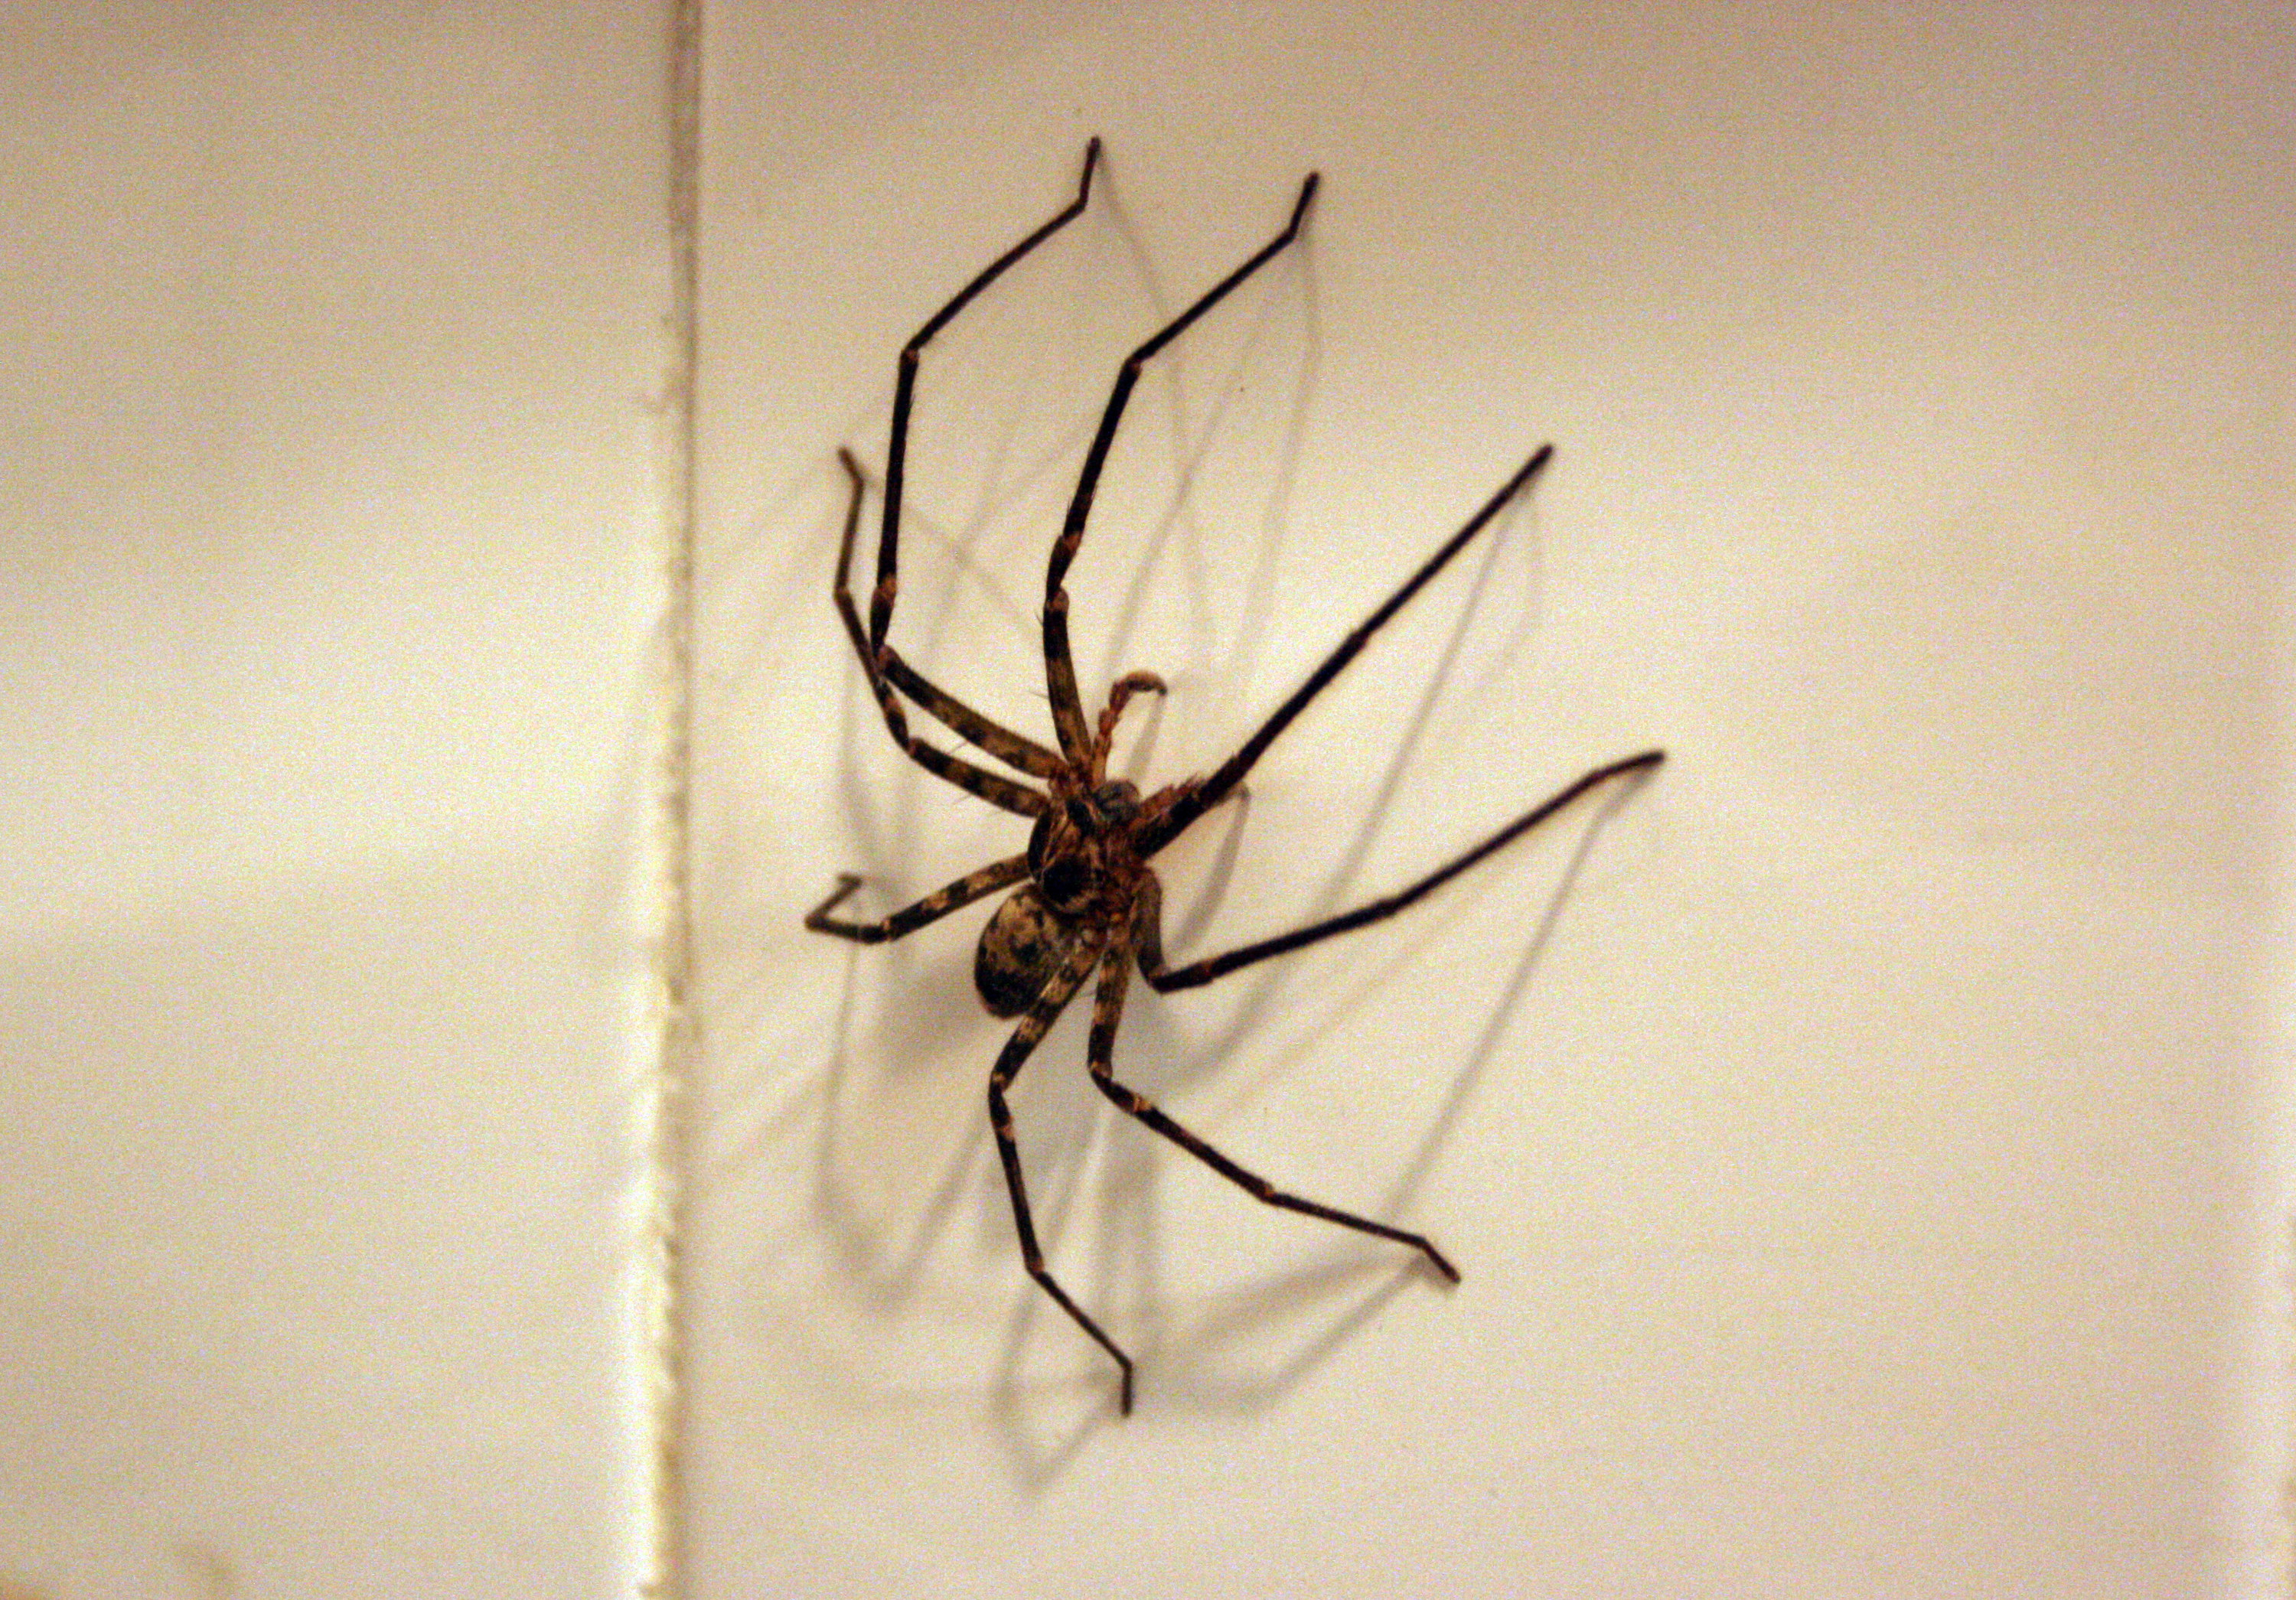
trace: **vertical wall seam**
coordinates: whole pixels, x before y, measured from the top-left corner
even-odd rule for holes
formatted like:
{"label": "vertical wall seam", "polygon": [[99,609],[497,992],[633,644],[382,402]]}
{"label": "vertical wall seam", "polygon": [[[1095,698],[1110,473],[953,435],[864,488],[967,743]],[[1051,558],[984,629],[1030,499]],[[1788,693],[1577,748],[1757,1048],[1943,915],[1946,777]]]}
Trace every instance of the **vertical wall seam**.
{"label": "vertical wall seam", "polygon": [[683,1227],[691,1081],[698,1036],[693,1011],[690,883],[696,416],[702,22],[701,0],[672,0],[668,13],[666,111],[669,275],[659,462],[661,518],[660,620],[653,659],[656,756],[649,808],[652,989],[647,1013],[652,1057],[641,1116],[644,1194],[638,1243],[636,1333],[642,1412],[643,1528],[636,1591],[643,1600],[675,1600],[684,1589],[685,1520],[683,1461],[685,1376]]}

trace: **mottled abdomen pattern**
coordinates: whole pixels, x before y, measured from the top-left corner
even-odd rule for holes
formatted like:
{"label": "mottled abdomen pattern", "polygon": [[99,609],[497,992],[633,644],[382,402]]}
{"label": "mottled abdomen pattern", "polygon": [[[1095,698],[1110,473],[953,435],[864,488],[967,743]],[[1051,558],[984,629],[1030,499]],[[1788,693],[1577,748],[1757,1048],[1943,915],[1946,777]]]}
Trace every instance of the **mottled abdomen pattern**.
{"label": "mottled abdomen pattern", "polygon": [[996,1017],[1013,1017],[1023,1013],[1037,999],[1075,935],[1075,930],[1052,912],[1033,885],[1023,887],[1004,902],[986,927],[976,948],[975,983],[985,1006]]}

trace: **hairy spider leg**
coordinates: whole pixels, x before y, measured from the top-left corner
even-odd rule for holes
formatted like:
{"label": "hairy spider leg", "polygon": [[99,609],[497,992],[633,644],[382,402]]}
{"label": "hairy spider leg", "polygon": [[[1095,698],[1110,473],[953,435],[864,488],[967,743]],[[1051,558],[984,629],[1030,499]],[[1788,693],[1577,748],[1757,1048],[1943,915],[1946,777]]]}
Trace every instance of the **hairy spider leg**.
{"label": "hairy spider leg", "polygon": [[865,944],[876,944],[902,937],[996,890],[1025,879],[1029,874],[1026,853],[982,867],[879,921],[865,923],[832,916],[830,913],[865,882],[857,874],[840,874],[833,892],[804,918],[807,929]]}
{"label": "hairy spider leg", "polygon": [[871,599],[868,637],[873,651],[883,645],[898,590],[898,549],[909,428],[922,349],[972,299],[1017,262],[1083,212],[1089,200],[1092,182],[1102,148],[1096,136],[1088,142],[1077,194],[1071,202],[984,269],[917,330],[900,352],[887,458],[883,513],[878,554],[877,586]]}
{"label": "hairy spider leg", "polygon": [[1086,934],[1078,937],[1002,1050],[990,1076],[987,1095],[990,1120],[1004,1171],[1024,1264],[1030,1277],[1119,1365],[1121,1374],[1119,1410],[1128,1415],[1132,1407],[1135,1364],[1094,1318],[1078,1305],[1046,1268],[1036,1233],[1005,1091],[1029,1055],[1084,982],[1107,940]]}
{"label": "hairy spider leg", "polygon": [[1144,977],[1161,993],[1205,984],[1237,969],[1379,921],[1401,910],[1542,823],[1586,793],[1611,781],[1653,768],[1664,760],[1664,751],[1654,749],[1592,769],[1480,842],[1402,890],[1286,933],[1242,947],[1173,969],[1165,963],[1158,924],[1160,909],[1152,874],[1144,874],[1151,887],[1144,898],[1144,931],[1139,937],[1139,959]]}
{"label": "hairy spider leg", "polygon": [[[1450,1283],[1459,1282],[1459,1272],[1427,1237],[1290,1194],[1240,1165],[1114,1077],[1112,1053],[1135,951],[1125,943],[1112,944],[1103,957],[1088,1049],[1088,1068],[1097,1086],[1115,1104],[1263,1202],[1415,1248]],[[1140,902],[1142,912],[1153,915],[1158,898],[1152,887]]]}
{"label": "hairy spider leg", "polygon": [[1516,472],[1393,594],[1350,633],[1232,757],[1207,778],[1182,787],[1184,792],[1147,833],[1140,846],[1143,857],[1152,856],[1226,795],[1241,780],[1279,734],[1354,660],[1375,633],[1466,546],[1553,458],[1554,446],[1543,444]]}
{"label": "hairy spider leg", "polygon": [[1030,751],[1044,759],[1043,776],[1058,769],[1058,759],[1004,729],[911,671],[889,645],[871,650],[850,593],[849,572],[866,479],[852,453],[840,448],[840,456],[850,485],[832,595],[891,738],[911,758],[928,771],[1001,808],[1030,817],[1043,814],[1049,803],[1045,794],[924,742],[912,733],[895,692],[895,674],[920,706],[999,759],[1025,771],[1038,771],[1028,757]]}
{"label": "hairy spider leg", "polygon": [[1145,363],[1296,239],[1319,180],[1312,172],[1304,181],[1288,223],[1271,241],[1135,350],[1119,368],[1048,563],[1043,615],[1043,640],[1052,709],[1062,752],[1079,768],[1089,763],[1092,749],[1079,693],[1068,632],[1069,598],[1064,587],[1065,574],[1078,550],[1100,480],[1123,415]]}
{"label": "hairy spider leg", "polygon": [[1111,687],[1109,702],[1101,715],[1091,751],[1090,781],[1096,784],[1105,780],[1107,760],[1111,749],[1114,732],[1123,712],[1132,697],[1139,693],[1167,693],[1168,689],[1163,679],[1152,672],[1136,671],[1124,675]]}
{"label": "hairy spider leg", "polygon": [[852,484],[852,496],[840,548],[839,576],[833,595],[849,638],[873,683],[880,674],[931,715],[1008,766],[1039,777],[1049,777],[1062,767],[1057,754],[999,724],[918,674],[889,642],[872,652],[867,647],[847,578],[860,504],[866,484],[866,473],[850,450],[840,448],[839,457]]}

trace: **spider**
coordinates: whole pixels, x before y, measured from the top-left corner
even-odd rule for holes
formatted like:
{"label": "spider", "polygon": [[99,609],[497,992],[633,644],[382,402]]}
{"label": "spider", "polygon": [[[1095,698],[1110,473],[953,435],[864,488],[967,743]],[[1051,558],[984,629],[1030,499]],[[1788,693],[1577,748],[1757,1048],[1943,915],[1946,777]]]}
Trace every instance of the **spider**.
{"label": "spider", "polygon": [[[1209,776],[1192,777],[1149,794],[1106,772],[1113,734],[1129,702],[1167,687],[1152,672],[1132,671],[1116,679],[1096,721],[1087,721],[1070,651],[1065,575],[1077,554],[1110,448],[1144,365],[1297,238],[1319,180],[1308,175],[1285,226],[1259,250],[1133,351],[1119,367],[1049,559],[1042,614],[1042,644],[1055,742],[1051,746],[1004,727],[923,677],[886,639],[895,604],[905,466],[916,378],[922,349],[985,288],[1086,209],[1102,146],[1089,142],[1075,199],[968,283],[910,338],[900,352],[884,475],[876,578],[865,628],[849,578],[867,477],[851,451],[839,451],[849,488],[832,596],[892,740],[925,770],[1033,824],[1025,850],[971,873],[879,921],[853,921],[832,914],[863,882],[849,873],[804,921],[808,929],[867,945],[899,939],[988,895],[1013,888],[980,937],[973,972],[980,998],[994,1016],[1021,1019],[991,1069],[986,1096],[1027,1274],[1119,1368],[1119,1412],[1133,1407],[1134,1360],[1048,1270],[1036,1232],[1006,1096],[1016,1074],[1060,1013],[1097,973],[1087,1060],[1093,1082],[1121,1110],[1265,1202],[1410,1247],[1450,1284],[1459,1272],[1427,1236],[1288,1193],[1230,1158],[1116,1077],[1112,1053],[1132,968],[1160,992],[1185,989],[1392,915],[1520,837],[1593,789],[1660,765],[1665,752],[1652,749],[1592,769],[1464,852],[1401,890],[1303,927],[1175,967],[1168,963],[1160,940],[1160,888],[1149,861],[1238,786],[1272,743],[1363,649],[1375,633],[1534,480],[1554,454],[1543,445]],[[911,731],[904,698],[1021,778],[991,769],[922,740]]]}

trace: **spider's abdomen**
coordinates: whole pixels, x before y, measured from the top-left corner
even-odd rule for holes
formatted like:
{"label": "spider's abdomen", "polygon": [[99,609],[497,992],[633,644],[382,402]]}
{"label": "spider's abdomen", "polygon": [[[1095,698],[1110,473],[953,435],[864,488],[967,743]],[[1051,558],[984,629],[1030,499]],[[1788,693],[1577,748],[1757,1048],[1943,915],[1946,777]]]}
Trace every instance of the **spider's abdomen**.
{"label": "spider's abdomen", "polygon": [[1075,936],[1075,930],[1049,909],[1034,885],[1024,885],[1001,905],[983,931],[977,948],[974,974],[977,990],[987,1009],[996,1017],[1013,1017],[1027,1010],[1041,993]]}

